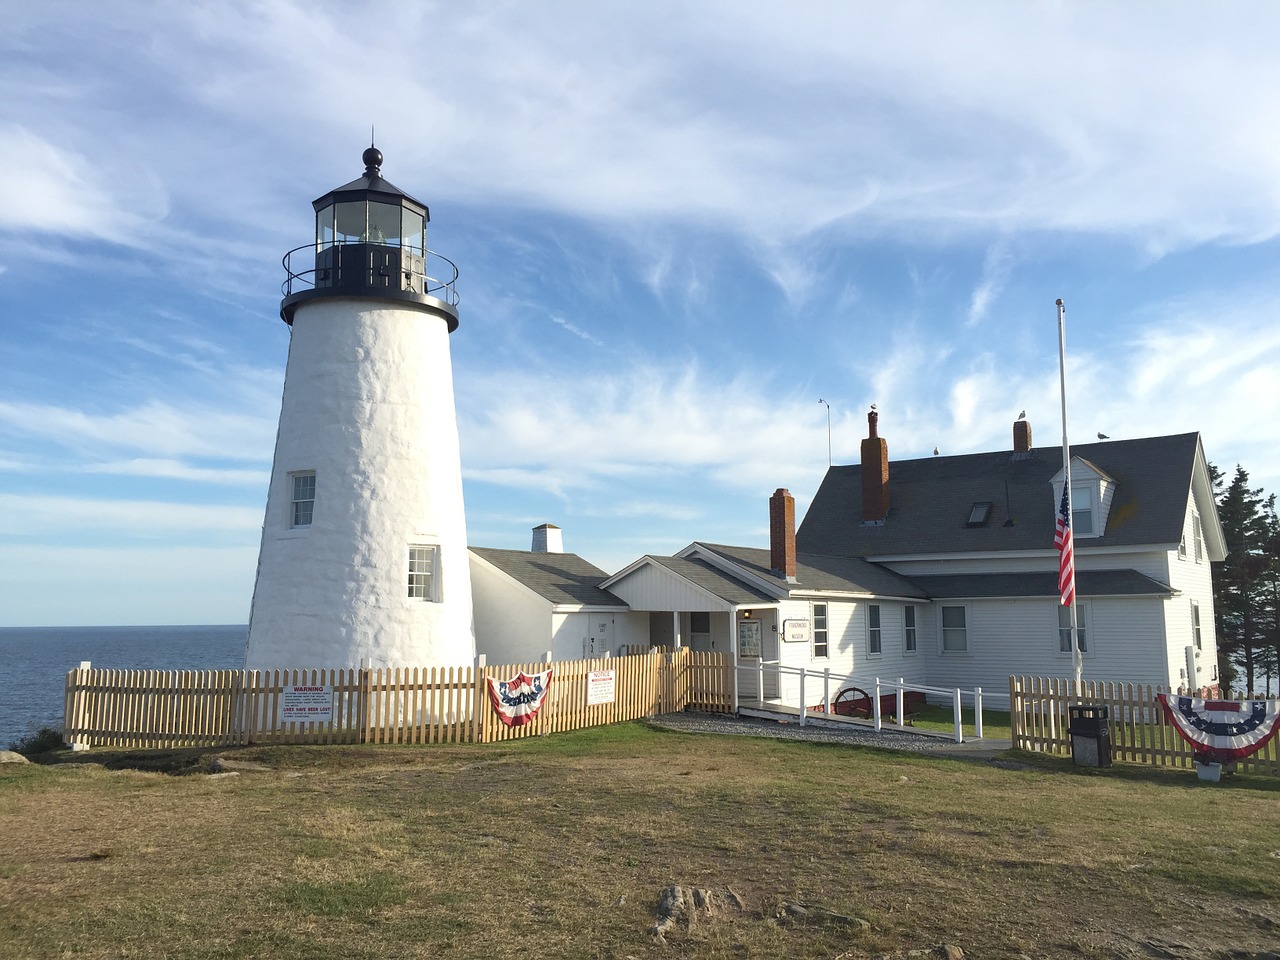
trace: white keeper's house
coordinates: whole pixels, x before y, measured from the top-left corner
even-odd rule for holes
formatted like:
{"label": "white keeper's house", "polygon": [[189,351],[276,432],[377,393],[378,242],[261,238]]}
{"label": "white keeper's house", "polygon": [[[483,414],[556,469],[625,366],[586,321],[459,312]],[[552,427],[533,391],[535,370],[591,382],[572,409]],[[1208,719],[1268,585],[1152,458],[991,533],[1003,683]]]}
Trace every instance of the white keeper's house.
{"label": "white keeper's house", "polygon": [[[791,496],[780,488],[770,500],[771,541],[768,549],[694,542],[673,557],[643,556],[614,575],[581,581],[583,611],[609,609],[615,647],[634,643],[638,634],[652,643],[732,652],[743,666],[762,661],[854,678],[904,678],[908,684],[1002,691],[1011,674],[1068,677],[1073,671],[1068,613],[1058,602],[1054,523],[1063,483],[1061,448],[1033,448],[1029,422],[1015,421],[1011,450],[890,462],[873,410],[859,465],[831,466],[798,530]],[[1223,558],[1225,548],[1200,435],[1189,434],[1094,443],[1072,447],[1073,521],[1084,678],[1214,690],[1218,683],[1210,563]],[[739,670],[741,698],[782,696],[776,672]],[[497,649],[497,638],[513,634],[500,617],[486,617],[477,585],[477,648]],[[479,557],[511,580],[530,579],[515,560],[472,549],[473,581]],[[565,651],[585,650],[588,634],[577,638],[563,637]],[[529,660],[553,647],[528,645]]]}

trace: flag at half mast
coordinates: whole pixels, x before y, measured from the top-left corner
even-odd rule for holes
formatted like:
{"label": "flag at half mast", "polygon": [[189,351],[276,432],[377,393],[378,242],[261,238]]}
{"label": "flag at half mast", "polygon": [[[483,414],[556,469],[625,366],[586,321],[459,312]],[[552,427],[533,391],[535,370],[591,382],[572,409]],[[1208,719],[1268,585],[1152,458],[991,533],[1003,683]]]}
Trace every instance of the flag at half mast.
{"label": "flag at half mast", "polygon": [[1058,583],[1061,605],[1070,606],[1075,600],[1075,581],[1073,547],[1068,481],[1066,480],[1056,523],[1054,542],[1059,554],[1059,570]]}

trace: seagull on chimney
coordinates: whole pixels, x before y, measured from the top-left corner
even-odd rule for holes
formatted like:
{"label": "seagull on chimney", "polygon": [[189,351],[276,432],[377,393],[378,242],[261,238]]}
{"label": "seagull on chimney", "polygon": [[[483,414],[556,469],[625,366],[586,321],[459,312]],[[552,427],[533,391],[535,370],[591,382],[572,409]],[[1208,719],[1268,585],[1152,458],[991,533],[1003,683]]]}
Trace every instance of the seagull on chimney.
{"label": "seagull on chimney", "polygon": [[1109,439],[1109,436],[1101,432],[1097,432],[1097,438],[1100,440],[1104,440]]}
{"label": "seagull on chimney", "polygon": [[1021,411],[1016,419],[1020,421],[1026,419],[1026,413],[1025,409]]}

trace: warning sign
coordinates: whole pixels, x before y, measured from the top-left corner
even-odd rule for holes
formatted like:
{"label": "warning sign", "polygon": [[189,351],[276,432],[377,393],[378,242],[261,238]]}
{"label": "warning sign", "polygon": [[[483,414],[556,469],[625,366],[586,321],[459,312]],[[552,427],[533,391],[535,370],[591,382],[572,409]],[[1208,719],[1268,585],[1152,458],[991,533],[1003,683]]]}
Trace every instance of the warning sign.
{"label": "warning sign", "polygon": [[587,676],[587,705],[607,704],[615,702],[615,671],[611,670],[591,671]]}
{"label": "warning sign", "polygon": [[328,722],[332,721],[333,697],[331,685],[284,685],[280,705],[280,718],[284,721],[319,722]]}

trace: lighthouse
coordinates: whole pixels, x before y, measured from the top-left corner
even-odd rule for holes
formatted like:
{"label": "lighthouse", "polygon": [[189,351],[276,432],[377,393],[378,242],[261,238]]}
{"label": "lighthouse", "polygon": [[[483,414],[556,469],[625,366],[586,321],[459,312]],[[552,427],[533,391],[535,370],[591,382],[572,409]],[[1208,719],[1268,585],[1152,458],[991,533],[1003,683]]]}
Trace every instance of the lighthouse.
{"label": "lighthouse", "polygon": [[247,640],[247,669],[309,667],[429,667],[467,664],[474,659],[472,602],[449,340],[458,323],[455,266],[426,247],[428,208],[381,177],[382,153],[372,146],[363,153],[364,175],[315,199],[315,240],[286,254],[281,317],[290,327],[289,354]]}

